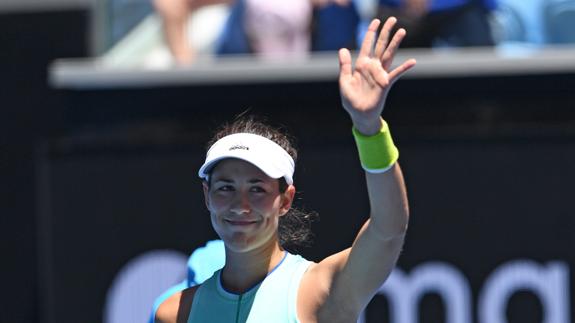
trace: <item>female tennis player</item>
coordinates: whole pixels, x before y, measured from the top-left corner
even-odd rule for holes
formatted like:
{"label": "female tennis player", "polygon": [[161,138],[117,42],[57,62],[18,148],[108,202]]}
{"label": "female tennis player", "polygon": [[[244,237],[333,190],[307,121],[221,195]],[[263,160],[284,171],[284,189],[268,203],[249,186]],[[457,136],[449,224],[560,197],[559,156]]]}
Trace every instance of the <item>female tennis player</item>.
{"label": "female tennis player", "polygon": [[156,322],[262,323],[287,322],[356,322],[360,314],[392,271],[401,251],[408,223],[408,204],[402,173],[397,162],[398,151],[393,142],[387,124],[381,117],[387,95],[392,85],[407,71],[415,65],[415,59],[407,60],[395,68],[391,67],[397,48],[407,32],[402,29],[391,35],[396,19],[392,17],[386,21],[378,36],[379,20],[373,20],[369,26],[354,67],[349,49],[341,49],[339,53],[340,69],[339,84],[343,107],[350,116],[362,166],[365,172],[371,215],[348,248],[315,263],[287,251],[286,245],[306,237],[305,231],[294,229],[293,224],[302,223],[292,206],[296,189],[293,181],[296,153],[284,134],[273,128],[249,119],[240,120],[225,127],[215,137],[199,173],[203,181],[205,201],[214,229],[224,242],[226,258],[224,267],[203,283],[175,294],[162,303],[156,313]]}

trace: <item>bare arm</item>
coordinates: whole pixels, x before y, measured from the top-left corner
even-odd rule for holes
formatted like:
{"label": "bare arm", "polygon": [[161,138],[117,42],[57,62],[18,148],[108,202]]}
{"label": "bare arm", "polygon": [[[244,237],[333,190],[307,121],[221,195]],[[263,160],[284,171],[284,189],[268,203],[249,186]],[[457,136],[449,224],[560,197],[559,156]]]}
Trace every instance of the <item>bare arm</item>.
{"label": "bare arm", "polygon": [[[393,269],[402,247],[408,220],[408,203],[402,174],[399,166],[395,164],[386,172],[377,174],[365,172],[370,206],[370,219],[364,224],[351,248],[327,258],[312,269],[316,278],[326,290],[324,297],[320,296],[318,317],[321,322],[325,321],[342,322],[355,320]],[[391,64],[396,50],[405,35],[405,30],[401,29],[389,40],[391,31],[396,21],[394,17],[386,21],[379,38],[377,37],[378,19],[372,22],[366,35],[354,68],[352,68],[351,55],[347,49],[340,50],[340,89],[344,108],[349,114],[356,130],[365,135],[373,135],[380,131],[382,125],[380,116],[383,109],[386,97],[393,83],[399,79],[404,73],[415,65],[415,60],[410,59],[391,71]],[[376,39],[375,49],[371,50]]]}
{"label": "bare arm", "polygon": [[154,320],[155,323],[187,323],[189,313],[190,313],[194,295],[199,285],[197,285],[179,292],[178,292],[166,299],[158,308],[155,315]]}
{"label": "bare arm", "polygon": [[162,19],[164,35],[169,49],[178,64],[188,64],[192,62],[194,58],[194,49],[189,45],[187,31],[187,24],[190,13],[204,6],[225,3],[232,3],[234,0],[154,0],[153,2],[156,10]]}

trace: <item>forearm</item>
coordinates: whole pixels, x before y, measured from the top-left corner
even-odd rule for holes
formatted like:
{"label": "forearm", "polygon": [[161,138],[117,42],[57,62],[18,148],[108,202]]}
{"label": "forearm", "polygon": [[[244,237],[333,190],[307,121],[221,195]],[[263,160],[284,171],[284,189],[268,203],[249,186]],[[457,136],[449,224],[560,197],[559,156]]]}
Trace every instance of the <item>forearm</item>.
{"label": "forearm", "polygon": [[192,62],[195,54],[194,48],[190,45],[188,32],[187,28],[190,17],[193,12],[206,6],[221,4],[231,4],[235,0],[154,0],[154,5],[156,10],[162,19],[164,36],[169,49],[176,61],[181,64],[188,64]]}
{"label": "forearm", "polygon": [[191,5],[194,9],[198,9],[205,6],[221,4],[231,4],[235,1],[233,0],[190,0]]}
{"label": "forearm", "polygon": [[186,0],[154,0],[155,9],[162,18],[163,30],[166,43],[170,51],[178,63],[187,63],[191,62],[192,56],[192,50],[188,43],[187,31],[186,30],[188,17],[192,9],[190,3]]}
{"label": "forearm", "polygon": [[407,227],[408,215],[408,206],[407,197],[403,175],[397,161],[398,154],[387,125],[378,115],[367,118],[354,118],[353,123],[356,131],[355,136],[363,167],[366,171],[366,181],[370,207],[371,229],[381,237],[390,238],[404,234]]}
{"label": "forearm", "polygon": [[193,50],[188,42],[188,35],[187,35],[185,22],[179,21],[164,21],[164,31],[166,39],[167,44],[173,56],[177,63],[184,64],[191,63],[193,56]]}
{"label": "forearm", "polygon": [[[361,119],[353,118],[354,127],[360,134],[354,133],[363,167],[366,171],[366,182],[370,206],[370,217],[377,230],[386,236],[400,234],[405,231],[407,225],[408,209],[407,197],[403,175],[397,161],[397,152],[387,125],[379,116]],[[366,163],[374,163],[373,165]],[[376,169],[381,167],[384,169]]]}
{"label": "forearm", "polygon": [[370,224],[372,231],[378,235],[378,238],[386,240],[402,236],[407,231],[409,211],[407,195],[401,168],[396,162],[390,169],[383,173],[372,173],[366,172],[366,178],[367,188],[370,206]]}
{"label": "forearm", "polygon": [[[397,163],[384,173],[376,174],[366,172],[366,180],[370,206],[371,210],[370,217],[362,227],[353,244],[345,266],[341,273],[343,284],[344,296],[356,311],[363,309],[392,271],[402,250],[408,219],[408,204],[400,168]],[[349,292],[349,286],[353,286],[354,292]],[[351,283],[345,283],[348,279]]]}

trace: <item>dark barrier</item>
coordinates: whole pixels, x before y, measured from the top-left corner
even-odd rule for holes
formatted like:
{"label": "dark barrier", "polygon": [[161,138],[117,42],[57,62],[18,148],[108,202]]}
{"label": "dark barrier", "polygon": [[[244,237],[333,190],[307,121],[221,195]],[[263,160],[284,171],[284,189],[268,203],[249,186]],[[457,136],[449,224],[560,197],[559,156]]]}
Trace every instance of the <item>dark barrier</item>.
{"label": "dark barrier", "polygon": [[[398,268],[366,311],[366,322],[476,322],[487,323],[510,322],[570,322],[573,308],[571,270],[575,263],[573,252],[575,223],[571,206],[575,176],[575,139],[567,138],[447,139],[423,140],[400,135],[397,139],[409,191],[411,210],[410,232]],[[203,148],[198,138],[188,137],[187,142],[171,143],[123,143],[100,138],[96,143],[57,141],[43,155],[41,164],[45,187],[44,232],[47,237],[44,281],[48,288],[45,295],[50,303],[50,322],[102,321],[109,290],[128,261],[153,250],[175,250],[186,256],[194,249],[216,237],[211,228],[195,172],[203,159]],[[362,174],[350,135],[334,136],[323,145],[309,144],[305,136],[300,138],[301,156],[296,173],[296,181],[304,207],[320,211],[321,221],[315,225],[316,241],[313,247],[302,252],[311,259],[318,260],[349,245],[367,214]],[[137,308],[128,311],[144,311],[148,315],[148,309]]]}

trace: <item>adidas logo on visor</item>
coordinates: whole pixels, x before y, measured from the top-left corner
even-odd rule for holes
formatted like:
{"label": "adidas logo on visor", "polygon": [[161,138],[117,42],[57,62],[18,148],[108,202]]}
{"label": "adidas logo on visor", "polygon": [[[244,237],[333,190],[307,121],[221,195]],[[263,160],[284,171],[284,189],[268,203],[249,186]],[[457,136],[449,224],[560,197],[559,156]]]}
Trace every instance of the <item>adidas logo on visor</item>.
{"label": "adidas logo on visor", "polygon": [[232,146],[227,150],[231,151],[240,149],[243,150],[249,150],[249,147],[242,145],[235,145],[233,146]]}

